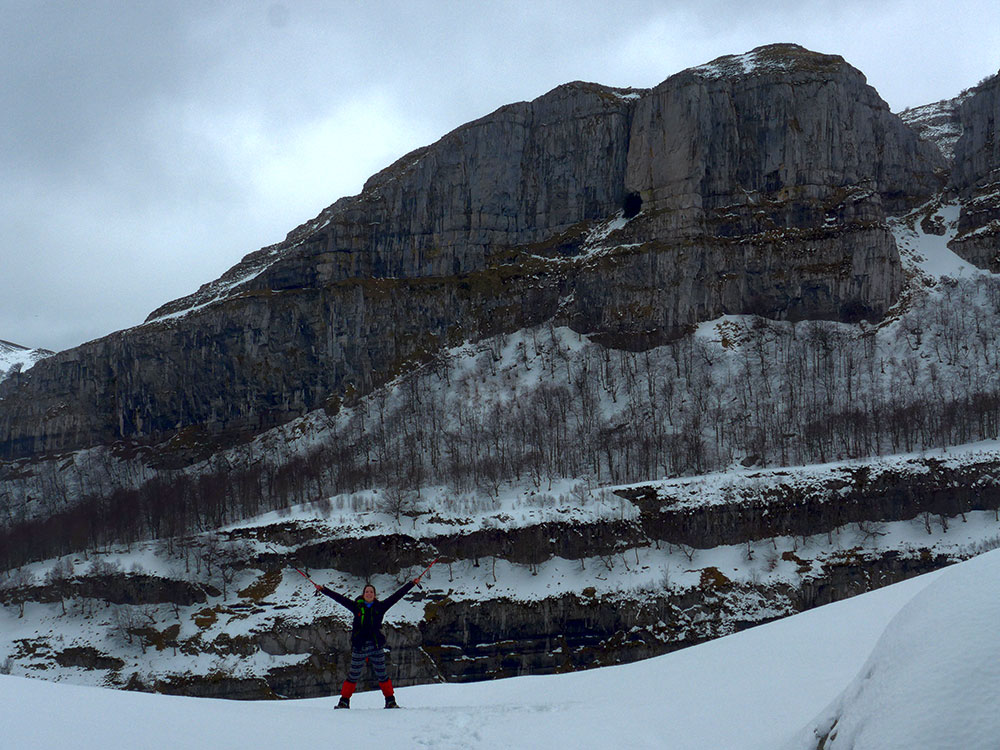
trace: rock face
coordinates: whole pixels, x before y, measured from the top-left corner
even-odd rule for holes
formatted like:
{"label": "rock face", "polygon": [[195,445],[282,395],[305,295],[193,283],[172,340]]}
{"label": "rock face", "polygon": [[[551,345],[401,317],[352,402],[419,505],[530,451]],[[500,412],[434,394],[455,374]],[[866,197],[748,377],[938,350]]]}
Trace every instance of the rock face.
{"label": "rock face", "polygon": [[[940,164],[928,149],[914,138],[858,72],[837,56],[820,55],[789,45],[778,45],[727,58],[673,76],[645,96],[636,106],[627,174],[628,188],[639,191],[653,206],[683,213],[692,209],[728,214],[742,207],[759,205],[754,195],[780,203],[781,226],[816,227],[817,210],[844,188],[859,188],[877,194],[889,212],[901,210],[934,188],[933,169]],[[870,218],[862,213],[849,218]]]}
{"label": "rock face", "polygon": [[1000,122],[1000,74],[985,81],[972,90],[961,106],[960,115],[963,132],[955,147],[955,159],[950,184],[964,202],[959,222],[959,235],[948,245],[952,250],[971,263],[995,273],[1000,272],[1000,166],[1000,141],[997,137],[997,127]]}
{"label": "rock face", "polygon": [[[842,58],[813,53],[793,45],[777,45],[682,72],[649,92],[580,83],[566,84],[531,102],[510,105],[402,158],[369,180],[360,195],[338,201],[277,245],[252,254],[217,281],[154,312],[146,324],[56,355],[0,384],[0,458],[24,457],[122,440],[154,443],[203,431],[214,436],[253,433],[371,389],[442,346],[554,320],[622,347],[643,348],[683,334],[692,324],[728,313],[757,313],[777,318],[876,319],[895,301],[903,281],[898,255],[884,218],[926,200],[939,186],[946,161],[932,144],[920,140]],[[974,126],[962,154],[981,151]]]}

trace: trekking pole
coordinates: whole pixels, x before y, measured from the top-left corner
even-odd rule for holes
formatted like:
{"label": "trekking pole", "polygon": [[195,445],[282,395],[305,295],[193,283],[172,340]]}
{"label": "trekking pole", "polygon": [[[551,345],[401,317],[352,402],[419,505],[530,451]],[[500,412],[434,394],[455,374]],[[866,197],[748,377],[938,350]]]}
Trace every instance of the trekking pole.
{"label": "trekking pole", "polygon": [[298,568],[294,566],[290,566],[294,570],[304,577],[311,583],[318,588],[321,587],[313,581],[308,575]]}
{"label": "trekking pole", "polygon": [[322,591],[322,586],[318,584],[314,581],[305,573],[300,569],[294,566],[289,566],[309,581],[315,588],[315,592],[318,596]]}
{"label": "trekking pole", "polygon": [[414,584],[418,584],[424,575],[430,570],[433,565],[437,563],[440,558],[435,558],[423,571],[415,580],[414,578]]}

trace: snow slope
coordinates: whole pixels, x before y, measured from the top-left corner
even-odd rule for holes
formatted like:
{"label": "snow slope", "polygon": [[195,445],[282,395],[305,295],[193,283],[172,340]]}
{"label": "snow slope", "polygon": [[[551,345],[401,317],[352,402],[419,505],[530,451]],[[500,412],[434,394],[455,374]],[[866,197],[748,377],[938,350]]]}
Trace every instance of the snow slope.
{"label": "snow slope", "polygon": [[[930,283],[935,283],[944,277],[958,278],[969,277],[988,273],[961,258],[947,247],[957,234],[962,205],[956,202],[947,202],[936,205],[932,203],[919,208],[905,216],[891,219],[889,225],[894,234],[904,268],[911,273],[915,273]],[[920,225],[920,220],[925,215],[940,228],[941,234],[927,233]]]}
{"label": "snow slope", "polygon": [[[517,678],[486,683],[420,686],[397,691],[405,711],[375,713],[382,700],[378,692],[357,694],[350,712],[333,712],[333,699],[248,703],[127,693],[13,677],[0,677],[0,711],[4,747],[77,748],[81,750],[211,748],[351,746],[425,748],[651,748],[753,750],[779,747],[797,737],[795,750],[811,737],[813,724],[802,730],[810,716],[845,716],[856,724],[886,731],[861,747],[995,748],[1000,731],[1000,715],[991,703],[999,693],[1000,651],[986,629],[997,622],[996,582],[1000,576],[1000,550],[956,566],[663,657],[622,666],[555,676]],[[913,713],[934,716],[935,740],[879,745]],[[858,670],[864,667],[877,691],[859,692]],[[849,684],[847,692],[834,703],[837,693]]]}

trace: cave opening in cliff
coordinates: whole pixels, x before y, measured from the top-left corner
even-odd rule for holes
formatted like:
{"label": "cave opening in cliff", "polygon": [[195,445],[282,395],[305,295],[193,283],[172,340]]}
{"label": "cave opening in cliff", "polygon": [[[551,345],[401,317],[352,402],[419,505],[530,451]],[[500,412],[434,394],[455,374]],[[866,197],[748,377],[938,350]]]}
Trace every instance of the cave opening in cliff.
{"label": "cave opening in cliff", "polygon": [[642,204],[642,199],[638,192],[630,192],[625,197],[623,203],[623,214],[625,219],[630,219],[639,214]]}

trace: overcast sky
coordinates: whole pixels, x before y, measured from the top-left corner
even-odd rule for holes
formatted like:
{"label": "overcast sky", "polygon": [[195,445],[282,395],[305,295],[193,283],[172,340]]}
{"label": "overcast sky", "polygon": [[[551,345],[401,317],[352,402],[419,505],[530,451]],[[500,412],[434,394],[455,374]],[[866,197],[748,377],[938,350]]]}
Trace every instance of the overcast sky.
{"label": "overcast sky", "polygon": [[475,0],[426,2],[243,0],[239,2],[120,0],[116,2],[0,0],[0,339],[58,350],[140,323],[155,308],[217,277],[251,251],[283,239],[287,232],[342,196],[357,194],[366,178],[406,152],[506,103],[531,99],[562,83],[581,79],[616,86],[649,87],[687,67],[772,42],[796,42],[819,52],[840,54],[862,71],[894,111],[954,96],[1000,68],[1000,4],[993,0],[879,0],[718,2],[711,0],[580,2]]}

